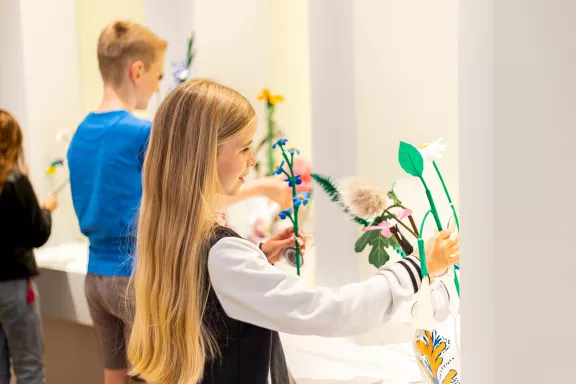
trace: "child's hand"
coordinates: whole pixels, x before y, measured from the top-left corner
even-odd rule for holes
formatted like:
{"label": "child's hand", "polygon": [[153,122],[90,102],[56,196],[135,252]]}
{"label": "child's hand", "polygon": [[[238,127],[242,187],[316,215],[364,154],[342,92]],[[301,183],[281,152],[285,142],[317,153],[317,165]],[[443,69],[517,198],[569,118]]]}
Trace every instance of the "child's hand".
{"label": "child's hand", "polygon": [[45,199],[42,206],[50,212],[51,212],[55,211],[58,206],[58,200],[57,196],[53,195],[51,195]]}
{"label": "child's hand", "polygon": [[460,261],[459,248],[459,235],[448,230],[443,230],[438,235],[427,242],[426,249],[426,258],[429,275],[436,275],[445,271],[446,269]]}
{"label": "child's hand", "polygon": [[[279,261],[281,255],[286,248],[295,248],[297,239],[294,235],[294,227],[290,227],[273,236],[273,237],[266,242],[262,244],[261,249],[266,256],[269,262],[273,264]],[[300,231],[298,240],[300,244],[300,254],[305,255],[305,242],[303,233]]]}
{"label": "child's hand", "polygon": [[271,200],[279,204],[282,210],[291,208],[293,204],[292,190],[284,180],[285,176],[268,176],[259,180],[259,191],[261,195],[266,197]]}

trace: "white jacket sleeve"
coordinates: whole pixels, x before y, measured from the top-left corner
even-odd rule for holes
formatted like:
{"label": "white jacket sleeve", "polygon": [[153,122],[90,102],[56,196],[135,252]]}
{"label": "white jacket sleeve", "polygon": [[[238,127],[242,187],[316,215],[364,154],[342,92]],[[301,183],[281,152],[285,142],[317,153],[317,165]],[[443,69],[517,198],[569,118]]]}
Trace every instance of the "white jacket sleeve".
{"label": "white jacket sleeve", "polygon": [[337,290],[325,288],[310,288],[305,280],[294,274],[286,273],[269,264],[264,254],[253,244],[241,238],[229,237],[220,240],[209,250],[208,267],[211,284],[221,304],[228,315],[235,319],[269,329],[287,333],[303,335],[315,335],[328,337],[353,335],[365,332],[386,322],[395,311],[407,300],[413,297],[421,283],[419,263],[418,259],[412,256],[380,269],[376,275],[364,282],[346,285]]}

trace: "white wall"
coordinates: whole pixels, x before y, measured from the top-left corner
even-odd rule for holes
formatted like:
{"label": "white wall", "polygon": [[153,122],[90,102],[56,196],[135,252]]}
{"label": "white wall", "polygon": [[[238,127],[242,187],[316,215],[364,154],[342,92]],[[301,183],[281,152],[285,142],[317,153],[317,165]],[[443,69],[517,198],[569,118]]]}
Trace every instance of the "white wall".
{"label": "white wall", "polygon": [[18,119],[24,131],[25,141],[25,147],[29,146],[28,133],[29,126],[27,117],[25,79],[23,50],[22,45],[22,34],[19,0],[4,0],[0,2],[0,52],[4,52],[0,57],[0,108],[5,109]]}
{"label": "white wall", "polygon": [[277,108],[276,117],[279,126],[286,134],[292,144],[301,150],[301,156],[309,162],[312,158],[311,108],[310,101],[310,65],[308,15],[307,0],[271,0],[270,5],[270,88],[277,93],[281,93],[286,97],[286,101]]}
{"label": "white wall", "polygon": [[[448,148],[443,159],[438,163],[454,201],[458,202],[458,127],[457,56],[458,6],[456,0],[433,2],[418,0],[395,1],[391,0],[365,0],[354,2],[357,133],[357,173],[381,183],[388,188],[394,180],[402,179],[400,198],[417,205],[412,208],[427,207],[424,191],[418,180],[409,176],[400,168],[397,158],[399,141],[405,141],[418,146],[442,136]],[[427,182],[439,192],[438,201],[444,204],[445,198],[431,166]],[[362,257],[361,262],[364,276],[374,270],[367,262],[367,257]]]}
{"label": "white wall", "polygon": [[[65,148],[56,144],[55,140],[56,134],[60,129],[73,127],[81,116],[78,56],[76,36],[75,4],[73,0],[60,0],[50,3],[35,1],[18,2],[10,0],[1,4],[2,31],[0,40],[2,44],[0,102],[2,106],[10,110],[24,127],[26,156],[30,167],[32,181],[40,201],[67,177],[67,171],[60,169],[57,175],[49,178],[44,171],[50,161],[57,157],[65,157]],[[60,196],[62,204],[53,216],[53,231],[49,243],[59,243],[77,239],[79,233],[68,190],[64,190]]]}
{"label": "white wall", "polygon": [[75,16],[77,42],[76,55],[78,56],[81,81],[82,111],[85,114],[97,108],[101,101],[103,92],[102,83],[97,60],[97,43],[99,34],[104,27],[116,19],[126,19],[140,23],[145,23],[144,10],[144,0],[124,0],[120,1],[108,0],[91,1],[87,0],[75,0]]}

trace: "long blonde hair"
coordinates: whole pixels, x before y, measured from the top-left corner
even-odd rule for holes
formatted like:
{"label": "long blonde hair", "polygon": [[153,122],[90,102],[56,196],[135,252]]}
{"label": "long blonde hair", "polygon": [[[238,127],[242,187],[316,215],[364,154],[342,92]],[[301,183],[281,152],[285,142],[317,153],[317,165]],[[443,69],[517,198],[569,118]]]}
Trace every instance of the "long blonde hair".
{"label": "long blonde hair", "polygon": [[198,79],[181,84],[170,93],[157,110],[143,169],[143,194],[138,221],[136,265],[133,278],[136,308],[135,320],[128,348],[128,356],[133,372],[149,382],[159,384],[195,384],[202,378],[206,361],[217,358],[219,351],[214,337],[202,322],[209,291],[207,271],[207,246],[215,224],[213,217],[213,203],[221,189],[217,168],[217,149],[220,144],[232,139],[246,127],[256,123],[255,111],[248,101],[235,91],[210,80]]}
{"label": "long blonde hair", "polygon": [[22,130],[17,120],[11,114],[0,108],[0,191],[1,193],[7,177],[12,172],[18,172],[24,174],[28,174],[28,168],[24,158],[23,139]]}

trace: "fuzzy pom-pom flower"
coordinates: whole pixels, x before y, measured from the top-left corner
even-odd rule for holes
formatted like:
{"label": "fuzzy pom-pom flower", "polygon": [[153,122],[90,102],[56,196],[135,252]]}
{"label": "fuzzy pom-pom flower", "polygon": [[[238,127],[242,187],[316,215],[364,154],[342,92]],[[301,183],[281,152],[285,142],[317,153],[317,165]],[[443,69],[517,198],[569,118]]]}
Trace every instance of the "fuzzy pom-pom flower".
{"label": "fuzzy pom-pom flower", "polygon": [[348,208],[352,214],[362,218],[371,218],[380,215],[387,207],[387,198],[381,193],[379,188],[373,184],[367,181],[356,179],[351,179],[341,182],[341,191],[343,202]]}

